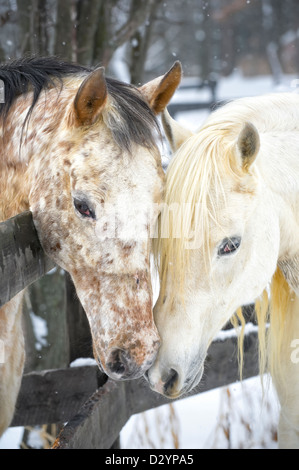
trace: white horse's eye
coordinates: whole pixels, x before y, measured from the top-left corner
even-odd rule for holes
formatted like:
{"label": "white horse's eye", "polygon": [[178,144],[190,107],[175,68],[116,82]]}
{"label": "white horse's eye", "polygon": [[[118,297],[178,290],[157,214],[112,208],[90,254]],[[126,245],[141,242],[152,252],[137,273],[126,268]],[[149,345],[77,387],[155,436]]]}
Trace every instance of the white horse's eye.
{"label": "white horse's eye", "polygon": [[222,256],[230,254],[238,249],[241,243],[241,237],[233,237],[229,238],[226,238],[223,240],[218,248],[218,256]]}

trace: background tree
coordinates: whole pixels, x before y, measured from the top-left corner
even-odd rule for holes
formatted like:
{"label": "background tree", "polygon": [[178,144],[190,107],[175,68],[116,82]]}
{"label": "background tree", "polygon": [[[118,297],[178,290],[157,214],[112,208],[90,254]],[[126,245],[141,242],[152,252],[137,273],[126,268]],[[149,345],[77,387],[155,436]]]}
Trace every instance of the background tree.
{"label": "background tree", "polygon": [[[299,4],[297,0],[200,0],[171,1],[151,0],[0,0],[0,59],[5,60],[29,53],[48,55],[52,54],[87,65],[101,64],[111,68],[114,74],[125,69],[132,82],[139,83],[148,78],[148,72],[152,76],[164,73],[176,57],[182,59],[185,75],[199,75],[204,81],[214,74],[229,75],[237,66],[246,74],[272,73],[277,81],[282,72],[297,73],[299,65],[299,36],[297,32],[299,28]],[[116,57],[115,52],[122,48],[122,69],[115,68]]]}
{"label": "background tree", "polygon": [[[45,55],[55,54],[65,59],[74,61],[89,66],[97,64],[108,66],[115,51],[124,44],[128,42],[138,34],[142,40],[142,58],[146,58],[146,49],[149,45],[149,33],[151,28],[154,12],[162,0],[31,0],[0,0],[0,24],[9,23],[11,27],[8,34],[13,40],[6,40],[8,28],[0,30],[0,36],[3,40],[4,48],[1,59],[5,59],[22,56],[29,53]],[[138,69],[142,68],[143,61],[138,60]],[[134,67],[130,66],[131,71],[135,74]],[[14,47],[9,47],[12,42]]]}

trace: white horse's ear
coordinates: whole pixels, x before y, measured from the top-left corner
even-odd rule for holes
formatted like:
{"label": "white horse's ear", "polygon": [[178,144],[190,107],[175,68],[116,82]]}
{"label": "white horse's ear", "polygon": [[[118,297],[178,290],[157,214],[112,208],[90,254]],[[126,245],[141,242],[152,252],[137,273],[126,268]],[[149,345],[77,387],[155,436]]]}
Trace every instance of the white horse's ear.
{"label": "white horse's ear", "polygon": [[253,124],[249,122],[246,122],[238,138],[237,143],[237,151],[241,158],[243,170],[247,171],[254,161],[258,153],[260,146],[260,141],[259,134],[257,130]]}
{"label": "white horse's ear", "polygon": [[77,92],[74,102],[75,118],[75,122],[77,126],[87,126],[93,124],[96,120],[104,106],[107,98],[107,87],[105,78],[104,67],[99,67],[89,74],[82,83]]}
{"label": "white horse's ear", "polygon": [[145,98],[149,104],[149,105],[155,114],[158,114],[163,111],[169,102],[180,83],[182,76],[182,68],[181,64],[178,60],[167,73],[163,76],[161,76],[147,83],[139,88],[139,90]]}
{"label": "white horse's ear", "polygon": [[162,114],[161,119],[165,134],[172,150],[174,152],[179,149],[179,148],[187,139],[193,135],[191,131],[184,128],[172,118],[166,108]]}

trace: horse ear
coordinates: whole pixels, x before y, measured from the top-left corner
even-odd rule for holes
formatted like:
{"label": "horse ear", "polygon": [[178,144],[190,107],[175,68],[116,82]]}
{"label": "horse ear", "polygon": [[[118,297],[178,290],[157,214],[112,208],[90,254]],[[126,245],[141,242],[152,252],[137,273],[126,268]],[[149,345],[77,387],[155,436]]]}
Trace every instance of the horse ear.
{"label": "horse ear", "polygon": [[161,119],[165,134],[172,150],[174,152],[179,149],[179,148],[187,139],[193,135],[191,131],[184,128],[172,118],[166,108],[162,114]]}
{"label": "horse ear", "polygon": [[151,108],[156,115],[163,111],[169,102],[180,83],[182,75],[182,67],[180,62],[176,61],[170,70],[163,76],[161,76],[151,81],[139,88],[139,90],[143,95],[148,102]]}
{"label": "horse ear", "polygon": [[77,126],[89,126],[95,122],[106,102],[107,96],[107,88],[104,71],[104,67],[99,67],[89,74],[82,83],[77,93],[74,101],[75,119]]}
{"label": "horse ear", "polygon": [[249,122],[246,122],[238,138],[237,143],[237,151],[241,158],[243,170],[247,171],[254,161],[256,157],[260,147],[260,140],[258,132],[254,125]]}

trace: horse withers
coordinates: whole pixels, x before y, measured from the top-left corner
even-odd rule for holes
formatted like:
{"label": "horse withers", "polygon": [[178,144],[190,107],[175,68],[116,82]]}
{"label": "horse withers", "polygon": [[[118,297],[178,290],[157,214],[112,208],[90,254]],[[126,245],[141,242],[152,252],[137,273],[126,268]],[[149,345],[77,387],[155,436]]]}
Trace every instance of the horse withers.
{"label": "horse withers", "polygon": [[[103,68],[90,69],[51,58],[23,59],[0,67],[0,76],[5,88],[5,103],[1,105],[0,180],[1,193],[0,214],[2,221],[30,208],[42,247],[49,257],[70,273],[90,324],[95,359],[107,374],[114,379],[129,379],[141,376],[153,362],[159,348],[159,337],[152,317],[152,296],[150,272],[150,227],[154,224],[163,191],[164,177],[157,142],[159,131],[156,115],[164,109],[181,80],[181,67],[178,62],[163,76],[155,79],[139,88],[105,77]],[[22,292],[0,309],[0,338],[5,347],[5,362],[0,365],[0,434],[8,426],[12,416],[23,370],[24,358],[24,344],[21,323]]]}
{"label": "horse withers", "polygon": [[[277,389],[281,405],[279,432],[279,446],[284,447],[299,447],[299,368],[294,349],[299,337],[299,132],[299,96],[292,92],[258,97],[244,98],[228,104],[214,112],[196,134],[184,129],[165,112],[163,116],[165,130],[175,154],[166,175],[165,208],[161,215],[160,237],[156,245],[157,258],[160,265],[161,287],[160,295],[154,310],[154,316],[162,342],[156,361],[147,374],[151,388],[173,399],[192,389],[202,378],[207,350],[214,337],[240,307],[255,301],[259,327],[261,372],[267,362]],[[270,325],[268,341],[264,340],[268,321]],[[267,294],[271,284],[271,294]]]}

